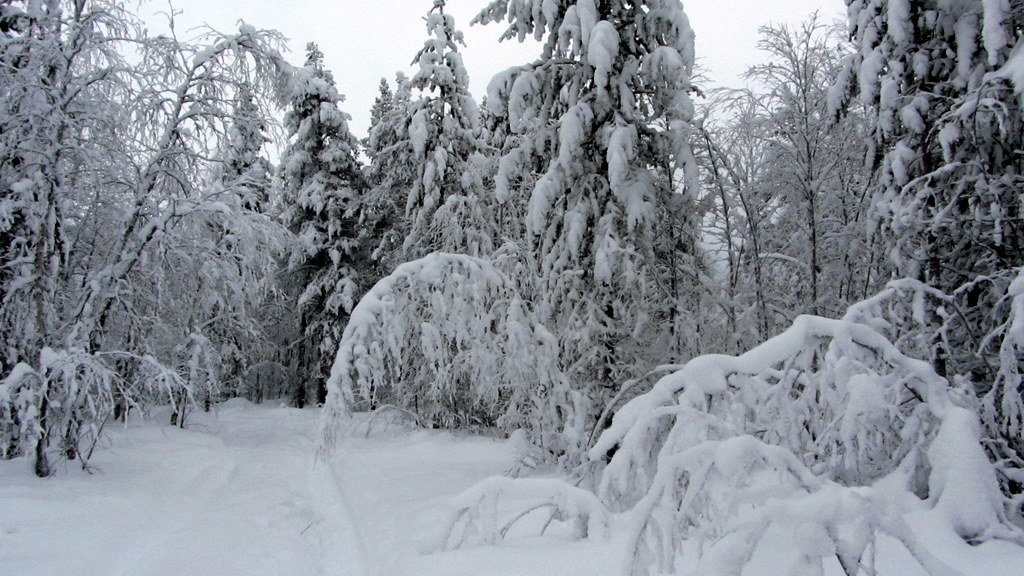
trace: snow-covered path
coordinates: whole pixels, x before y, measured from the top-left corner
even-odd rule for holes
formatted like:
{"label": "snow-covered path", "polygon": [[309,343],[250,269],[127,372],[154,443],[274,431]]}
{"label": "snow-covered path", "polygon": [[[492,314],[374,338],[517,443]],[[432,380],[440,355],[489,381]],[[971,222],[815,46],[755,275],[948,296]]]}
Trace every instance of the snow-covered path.
{"label": "snow-covered path", "polygon": [[350,511],[365,544],[366,576],[609,576],[619,575],[621,542],[575,541],[556,537],[518,537],[499,545],[438,552],[441,531],[454,497],[487,477],[502,474],[512,466],[515,454],[509,442],[480,437],[420,430],[390,438],[352,441],[343,448],[333,465],[343,491],[351,496]]}
{"label": "snow-covered path", "polygon": [[350,441],[328,462],[314,462],[318,411],[230,401],[211,414],[194,414],[187,430],[167,427],[162,413],[148,422],[112,427],[105,445],[96,451],[91,475],[70,464],[52,478],[41,480],[32,476],[27,460],[0,462],[0,576],[405,576],[506,576],[517,575],[601,576],[615,573],[609,544],[528,538],[508,546],[435,553],[439,526],[453,497],[486,477],[503,473],[512,463],[514,453],[506,441],[434,431],[418,431]]}
{"label": "snow-covered path", "polygon": [[197,415],[188,431],[149,423],[129,430],[113,430],[108,449],[98,450],[92,476],[71,467],[52,479],[40,480],[29,476],[23,462],[7,462],[0,470],[0,572],[6,576],[114,576],[165,575],[256,576],[315,575],[352,576],[364,574],[363,561],[345,503],[329,470],[313,463],[316,412],[254,407],[240,403],[221,407],[216,415]]}
{"label": "snow-covered path", "polygon": [[[26,460],[0,462],[0,576],[610,576],[620,573],[623,549],[621,524],[610,541],[594,541],[520,535],[499,544],[438,553],[439,530],[454,497],[480,480],[507,470],[514,459],[510,442],[435,431],[414,431],[348,441],[330,462],[314,462],[318,412],[232,401],[210,414],[196,414],[188,430],[163,426],[164,418],[112,429],[106,446],[97,451],[91,476],[71,465],[49,480],[35,479]],[[1024,563],[1024,548],[998,541],[971,548],[922,510],[906,517],[928,548],[967,576],[1018,574]],[[778,555],[790,548],[787,534],[767,543],[766,553],[744,576],[771,576],[781,573]],[[882,541],[880,551],[888,557],[880,574],[925,576],[908,555]],[[841,576],[837,563],[825,571],[830,576]]]}

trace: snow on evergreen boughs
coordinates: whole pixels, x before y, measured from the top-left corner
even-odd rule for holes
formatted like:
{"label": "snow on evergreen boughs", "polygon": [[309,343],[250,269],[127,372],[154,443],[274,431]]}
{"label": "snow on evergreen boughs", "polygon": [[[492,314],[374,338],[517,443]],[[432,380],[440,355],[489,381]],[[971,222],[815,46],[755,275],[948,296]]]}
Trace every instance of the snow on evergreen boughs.
{"label": "snow on evergreen boughs", "polygon": [[[1000,305],[1023,262],[1024,232],[1021,225],[1024,208],[1019,191],[1024,184],[1024,158],[1013,150],[1024,148],[1024,106],[1017,81],[1024,6],[999,0],[966,0],[958,2],[885,2],[881,0],[848,0],[855,49],[831,98],[838,105],[858,95],[873,111],[873,142],[880,181],[872,201],[883,233],[892,246],[889,255],[899,275],[921,281],[936,293],[918,301],[915,319],[925,322],[932,362],[940,373],[969,380],[978,396],[985,396],[1007,376],[1004,351],[990,335],[1006,322],[1009,306]],[[1007,417],[985,417],[993,454],[1001,460],[1024,462],[1024,456]],[[1020,483],[1005,482],[1007,491],[1019,492]],[[1010,399],[1008,407],[1021,403]]]}
{"label": "snow on evergreen boughs", "polygon": [[[285,224],[299,237],[301,248],[290,257],[289,270],[293,277],[304,339],[298,364],[303,367],[305,381],[318,384],[316,399],[323,402],[325,390],[323,386],[330,357],[337,348],[346,317],[372,281],[372,236],[361,220],[364,198],[364,180],[357,158],[358,142],[348,129],[349,116],[337,108],[343,98],[337,91],[332,74],[323,67],[323,55],[314,44],[309,44],[306,67],[296,70],[293,80],[290,109],[284,120],[291,140],[281,159]],[[304,402],[306,393],[297,391],[299,403]]]}
{"label": "snow on evergreen boughs", "polygon": [[1024,406],[1018,391],[1022,384],[1020,359],[1024,354],[1024,269],[1019,269],[1017,277],[1010,285],[1006,296],[1009,301],[1009,313],[1006,323],[999,328],[1003,335],[1000,347],[1001,368],[997,385],[986,396],[986,416],[992,418],[1000,418],[1011,439],[1024,437]]}
{"label": "snow on evergreen boughs", "polygon": [[545,323],[557,327],[564,367],[591,413],[575,415],[592,423],[614,393],[615,383],[646,369],[644,354],[636,338],[655,328],[647,322],[658,313],[655,298],[654,240],[659,223],[655,217],[662,198],[676,192],[670,175],[658,172],[673,161],[687,176],[686,184],[693,185],[694,165],[687,138],[692,111],[688,74],[693,64],[693,35],[680,3],[674,0],[639,2],[527,2],[496,1],[483,10],[474,22],[509,22],[503,38],[525,39],[529,34],[544,41],[543,57],[534,64],[514,68],[496,77],[489,87],[489,111],[501,128],[495,132],[502,152],[495,184],[499,203],[525,206],[526,238],[534,254],[542,299],[539,309]]}
{"label": "snow on evergreen boughs", "polygon": [[242,208],[260,213],[269,206],[273,166],[262,154],[263,146],[270,141],[264,133],[267,127],[267,122],[264,115],[256,104],[251,86],[243,85],[239,92],[233,114],[235,121],[230,131],[223,171],[223,180],[226,187],[234,188],[242,200]]}
{"label": "snow on evergreen boughs", "polygon": [[457,45],[464,44],[462,34],[456,30],[453,17],[444,12],[444,0],[436,0],[426,18],[428,39],[414,61],[418,68],[410,83],[424,94],[409,106],[406,130],[412,149],[416,172],[406,203],[406,215],[410,228],[403,244],[406,259],[413,259],[435,251],[459,253],[480,256],[490,253],[493,249],[480,166],[483,162],[478,107],[469,92],[469,78]]}
{"label": "snow on evergreen boughs", "polygon": [[401,250],[408,224],[403,218],[407,196],[415,178],[416,164],[406,128],[410,112],[412,86],[406,76],[399,71],[395,80],[396,87],[393,93],[386,80],[381,80],[380,93],[371,111],[371,124],[363,147],[370,161],[367,171],[370,187],[364,205],[362,223],[375,230],[374,237],[377,241],[372,256],[377,263],[380,277],[391,271],[397,263],[402,261]]}

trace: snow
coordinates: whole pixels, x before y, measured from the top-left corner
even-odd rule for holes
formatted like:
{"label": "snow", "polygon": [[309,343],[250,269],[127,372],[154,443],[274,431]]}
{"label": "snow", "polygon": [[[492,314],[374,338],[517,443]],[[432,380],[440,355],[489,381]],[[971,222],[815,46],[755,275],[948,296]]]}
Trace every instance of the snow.
{"label": "snow", "polygon": [[409,129],[409,137],[413,147],[415,155],[421,158],[425,155],[427,142],[429,137],[429,129],[427,125],[429,112],[426,108],[418,111],[413,117]]}
{"label": "snow", "polygon": [[590,46],[592,32],[594,28],[598,23],[599,15],[595,0],[578,0],[576,3],[576,11],[580,29],[580,39],[583,46]]}
{"label": "snow", "polygon": [[595,83],[599,90],[606,89],[613,64],[618,56],[619,42],[619,36],[614,25],[608,21],[601,21],[594,26],[590,37],[587,54],[588,63],[594,67],[594,73]]}
{"label": "snow", "polygon": [[[49,480],[34,478],[25,459],[0,462],[0,554],[3,576],[230,575],[433,576],[618,576],[625,556],[628,513],[609,516],[610,534],[577,539],[569,532],[552,530],[540,537],[531,530],[544,520],[525,517],[501,542],[445,551],[443,544],[445,521],[465,500],[490,488],[510,486],[513,481],[500,478],[516,461],[514,441],[436,431],[376,428],[373,436],[352,435],[330,459],[314,459],[319,411],[232,400],[194,418],[187,430],[163,426],[167,412],[156,411],[150,420],[111,428],[106,443],[94,457],[91,475],[69,465]],[[836,488],[808,498],[776,499],[762,510],[779,519],[761,538],[744,576],[778,575],[780,566],[800,566],[792,536],[807,531],[805,553],[829,553],[831,544],[813,536],[817,528],[805,520],[826,517],[845,527],[844,512],[868,502],[869,494]],[[940,511],[916,508],[905,511],[906,530],[920,545],[920,550],[966,575],[1014,574],[1024,562],[1024,548],[1001,540],[970,547],[946,524]],[[534,478],[510,492],[525,502],[551,493],[562,494],[566,509],[578,512],[598,509],[594,500],[556,478]],[[923,576],[928,572],[890,535],[878,540],[877,573]],[[756,442],[749,438],[727,442],[732,448],[707,454],[725,471],[749,470],[749,456],[761,454]],[[841,576],[838,562],[827,561],[824,575]],[[751,518],[755,509],[743,507],[735,522]],[[753,475],[744,491],[763,486]],[[854,545],[858,533],[849,531],[847,546]]]}
{"label": "snow", "polygon": [[[635,158],[635,143],[637,139],[636,129],[635,125],[617,125],[611,132],[608,145],[607,157],[608,165],[608,181],[613,190],[619,192],[624,186]],[[623,204],[629,205],[630,198],[619,197]]]}
{"label": "snow", "polygon": [[[607,540],[610,520],[607,509],[594,494],[558,479],[546,478],[532,478],[516,479],[503,476],[493,476],[478,483],[458,496],[453,504],[453,511],[445,523],[442,549],[447,550],[464,547],[469,540],[478,543],[496,544],[511,534],[522,525],[533,523],[532,512],[549,507],[551,520],[558,523],[571,522],[571,539],[593,538],[600,540]],[[551,523],[540,523],[535,530],[538,535],[545,534]]]}
{"label": "snow", "polygon": [[[512,131],[518,131],[525,114],[530,111],[529,98],[535,95],[539,90],[538,78],[531,71],[523,71],[516,76],[508,97],[509,126]],[[493,94],[489,96],[491,103],[501,102],[500,97]]]}
{"label": "snow", "polygon": [[643,65],[648,77],[652,83],[673,83],[688,73],[690,66],[685,62],[683,57],[676,48],[665,46],[660,46],[653,50],[644,60]]}
{"label": "snow", "polygon": [[108,447],[97,450],[91,475],[69,466],[47,482],[33,477],[23,460],[0,463],[0,552],[6,576],[116,575],[120,574],[250,576],[333,574],[340,576],[364,573],[350,544],[338,549],[338,538],[349,524],[342,504],[322,500],[324,478],[313,466],[313,431],[317,412],[262,407],[234,401],[221,407],[217,415],[200,415],[187,431],[163,426],[166,414],[154,415],[154,422],[112,431]]}
{"label": "snow", "polygon": [[581,27],[576,5],[572,5],[567,8],[561,25],[559,28],[558,45],[560,51],[569,53],[571,49],[574,50],[581,44]]}
{"label": "snow", "polygon": [[1024,39],[1018,41],[1013,49],[1007,62],[996,74],[1011,81],[1015,88],[1018,94],[1024,97]]}
{"label": "snow", "polygon": [[874,104],[874,100],[877,93],[877,84],[884,66],[884,60],[882,54],[876,50],[870,53],[866,56],[861,64],[858,77],[861,99],[862,103],[867,106]]}
{"label": "snow", "polygon": [[929,490],[937,512],[944,516],[957,533],[965,538],[990,537],[992,528],[998,526],[1003,519],[1002,504],[993,496],[999,494],[998,481],[981,444],[981,428],[974,413],[964,408],[952,408],[946,415],[937,435],[928,451],[928,456],[934,471],[931,476]]}
{"label": "snow", "polygon": [[911,29],[910,18],[911,12],[909,0],[889,0],[887,13],[888,17],[888,29],[895,42],[899,44],[907,43],[911,36]]}
{"label": "snow", "polygon": [[970,14],[966,14],[957,20],[954,26],[957,57],[957,73],[958,79],[964,79],[969,77],[972,71],[974,62],[974,57],[977,47],[977,19],[976,15]]}
{"label": "snow", "polygon": [[982,0],[984,12],[982,33],[984,46],[988,56],[988,63],[992,66],[998,66],[1000,55],[1010,41],[1002,24],[1010,12],[1009,0]]}

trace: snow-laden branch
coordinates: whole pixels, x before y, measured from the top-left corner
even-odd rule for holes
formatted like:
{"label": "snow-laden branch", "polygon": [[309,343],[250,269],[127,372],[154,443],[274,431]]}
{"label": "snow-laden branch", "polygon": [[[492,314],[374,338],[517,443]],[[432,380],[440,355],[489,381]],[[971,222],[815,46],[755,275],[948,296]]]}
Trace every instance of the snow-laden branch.
{"label": "snow-laden branch", "polygon": [[908,357],[871,327],[851,321],[802,316],[785,332],[740,356],[712,355],[697,357],[621,408],[589,454],[593,462],[613,454],[602,474],[598,493],[609,506],[632,509],[631,551],[624,573],[645,575],[648,569],[673,571],[681,542],[696,540],[709,544],[693,558],[702,574],[733,574],[748,561],[767,530],[800,525],[825,544],[824,552],[800,540],[798,546],[809,546],[801,561],[819,565],[825,556],[837,556],[843,566],[857,566],[880,533],[896,537],[929,573],[951,573],[917,545],[880,492],[865,487],[880,482],[916,492],[964,538],[978,540],[997,537],[1019,540],[1020,535],[1010,527],[995,472],[982,446],[979,420],[927,363]]}
{"label": "snow-laden branch", "polygon": [[543,516],[543,521],[533,517],[538,533],[543,534],[553,522],[564,523],[570,527],[570,537],[577,539],[589,538],[601,540],[609,536],[609,513],[594,494],[560,480],[539,478],[517,479],[502,477],[491,477],[477,484],[457,497],[442,531],[444,538],[441,548],[446,551],[466,546],[499,543],[516,525],[523,523],[535,513]]}
{"label": "snow-laden branch", "polygon": [[[708,355],[695,358],[622,406],[589,453],[592,467],[603,467],[596,494],[608,509],[621,511],[629,530],[623,574],[673,573],[683,561],[700,574],[737,574],[765,549],[761,544],[783,535],[793,541],[786,561],[794,572],[818,570],[833,557],[849,574],[874,571],[879,536],[895,539],[929,574],[957,574],[925,550],[905,524],[897,500],[906,494],[915,494],[962,537],[974,541],[997,538],[1021,541],[1021,534],[1010,525],[994,469],[982,445],[981,426],[975,412],[929,364],[901,353],[887,338],[863,322],[802,316],[786,331],[739,356]],[[487,484],[460,501],[452,516],[483,536],[463,537],[454,521],[446,527],[446,546],[494,543],[506,527],[536,510],[540,489],[551,501],[559,496],[562,487],[538,482],[519,495]],[[877,300],[850,313],[864,321]],[[491,493],[522,500],[498,507]]]}

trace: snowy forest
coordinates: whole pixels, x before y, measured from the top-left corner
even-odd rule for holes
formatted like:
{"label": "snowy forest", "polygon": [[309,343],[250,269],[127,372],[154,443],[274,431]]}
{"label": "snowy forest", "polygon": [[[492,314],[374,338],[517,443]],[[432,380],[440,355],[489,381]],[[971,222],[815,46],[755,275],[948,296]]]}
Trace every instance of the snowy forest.
{"label": "snowy forest", "polygon": [[[490,553],[529,537],[580,557],[601,549],[602,574],[648,575],[1012,573],[1024,558],[1024,6],[1019,0],[848,0],[842,23],[811,14],[799,25],[765,24],[743,88],[707,87],[681,0],[481,0],[475,20],[457,23],[441,0],[423,1],[423,40],[409,74],[384,69],[366,136],[353,134],[344,98],[346,79],[333,74],[315,42],[299,55],[285,53],[283,35],[242,23],[232,32],[180,30],[153,35],[130,2],[119,0],[0,0],[0,477],[46,499],[53,482],[117,482],[117,440],[137,426],[187,440],[231,406],[273,404],[285,415],[309,414],[310,460],[325,467],[362,441],[425,434],[507,450],[507,463],[457,489],[430,523],[425,553],[492,563]],[[498,27],[505,42],[535,42],[540,56],[495,75],[479,102],[470,91],[461,25]],[[36,508],[0,506],[0,515],[19,522]],[[385,574],[364,557],[365,570],[294,573]],[[964,561],[987,550],[1002,566]],[[497,574],[573,574],[564,567]],[[462,573],[438,559],[437,574]]]}

